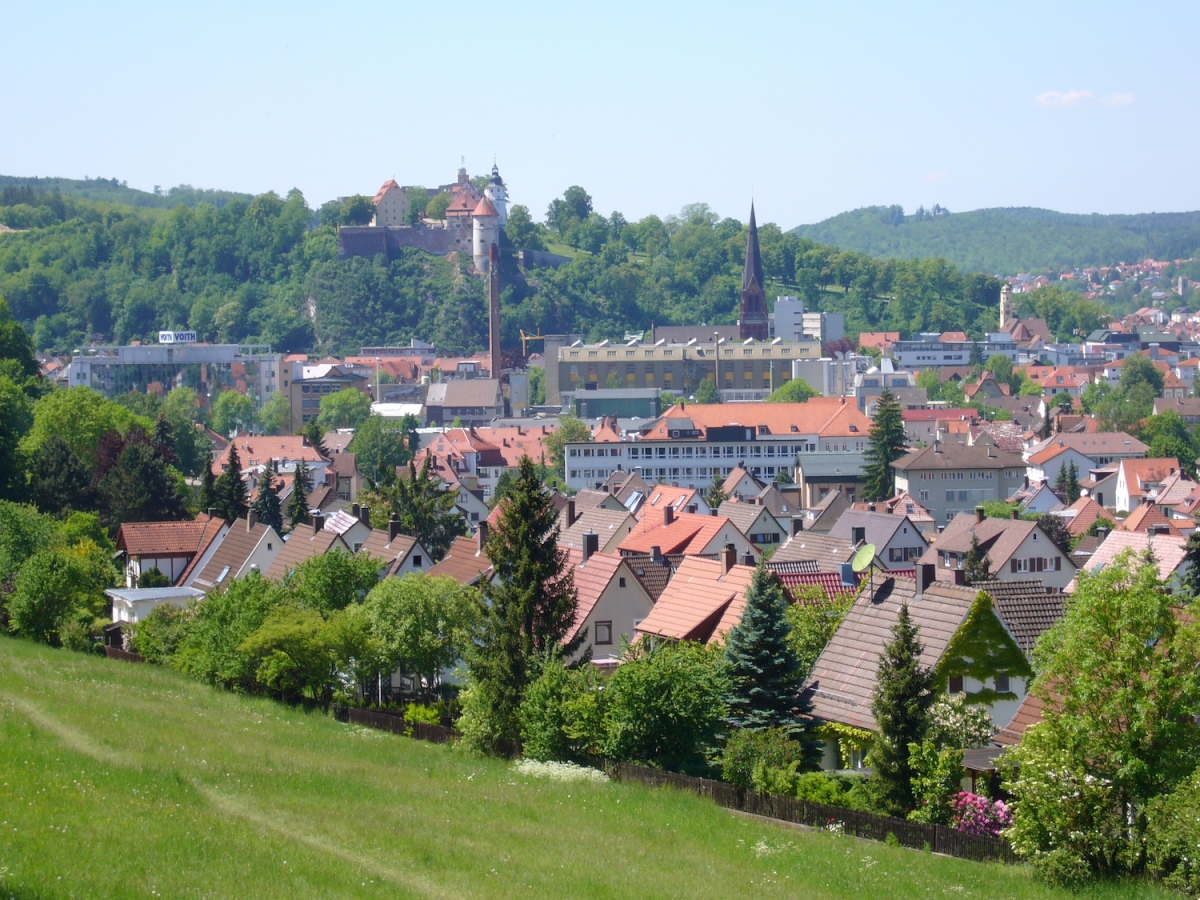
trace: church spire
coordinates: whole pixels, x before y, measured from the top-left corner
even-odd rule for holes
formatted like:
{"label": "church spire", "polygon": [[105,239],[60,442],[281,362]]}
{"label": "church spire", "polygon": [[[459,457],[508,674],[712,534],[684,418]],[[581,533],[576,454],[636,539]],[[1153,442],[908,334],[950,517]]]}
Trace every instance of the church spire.
{"label": "church spire", "polygon": [[739,321],[739,331],[740,339],[769,340],[769,325],[766,307],[765,287],[756,220],[754,205],[752,201],[741,292],[741,307]]}
{"label": "church spire", "polygon": [[764,286],[764,280],[754,205],[752,200],[742,285],[742,292],[756,288],[762,290]]}

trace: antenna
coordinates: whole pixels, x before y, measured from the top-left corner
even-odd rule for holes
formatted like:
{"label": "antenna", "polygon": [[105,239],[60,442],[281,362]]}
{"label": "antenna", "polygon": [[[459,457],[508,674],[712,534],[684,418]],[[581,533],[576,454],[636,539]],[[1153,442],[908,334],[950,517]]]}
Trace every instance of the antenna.
{"label": "antenna", "polygon": [[872,544],[864,544],[855,554],[851,562],[852,570],[857,574],[868,570],[873,566],[876,553],[876,547]]}

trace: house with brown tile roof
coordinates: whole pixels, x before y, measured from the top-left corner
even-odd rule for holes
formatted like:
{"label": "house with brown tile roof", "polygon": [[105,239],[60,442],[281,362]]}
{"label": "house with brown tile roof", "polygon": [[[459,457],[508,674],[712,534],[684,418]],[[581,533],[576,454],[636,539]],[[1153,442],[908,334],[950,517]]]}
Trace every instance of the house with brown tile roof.
{"label": "house with brown tile roof", "polygon": [[1167,481],[1169,477],[1179,472],[1181,467],[1177,458],[1162,458],[1160,459],[1123,459],[1119,463],[1114,494],[1114,506],[1119,511],[1131,512],[1146,499],[1153,499],[1161,485]]}
{"label": "house with brown tile roof", "polygon": [[727,498],[734,499],[745,499],[756,496],[760,493],[764,486],[763,482],[750,473],[743,463],[738,463],[731,470],[722,484],[721,489]]}
{"label": "house with brown tile roof", "polygon": [[739,621],[745,605],[745,594],[754,575],[754,567],[735,564],[736,554],[728,550],[718,559],[691,557],[684,560],[648,615],[637,627],[638,634],[677,640],[689,640],[707,643],[723,641],[729,632]]}
{"label": "house with brown tile roof", "polygon": [[636,519],[624,509],[617,511],[601,507],[585,508],[577,511],[569,505],[559,513],[558,522],[560,530],[558,541],[560,547],[583,548],[586,534],[595,534],[599,540],[598,553],[617,553],[620,545],[632,532],[637,525]]}
{"label": "house with brown tile roof", "polygon": [[896,475],[896,490],[909,492],[940,524],[948,522],[956,515],[989,500],[1005,500],[1025,484],[1025,463],[1020,454],[997,450],[990,446],[968,446],[963,443],[946,442],[935,444],[910,453],[893,464]]}
{"label": "house with brown tile roof", "polygon": [[[657,600],[681,564],[687,559],[692,558],[681,554],[661,554],[656,557],[650,554],[633,554],[622,556],[653,600]],[[704,558],[716,559],[720,554],[715,554]]]}
{"label": "house with brown tile roof", "polygon": [[973,513],[964,513],[957,516],[946,527],[936,542],[920,559],[920,563],[936,566],[936,578],[941,581],[961,583],[965,575],[965,560],[972,547],[972,540],[977,539],[990,564],[990,570],[994,579],[1002,581],[1022,581],[1035,577],[1051,589],[1063,590],[1074,578],[1075,568],[1069,557],[1054,544],[1035,521],[985,517],[980,509]]}
{"label": "house with brown tile roof", "polygon": [[373,529],[361,545],[357,552],[381,560],[380,578],[396,576],[400,577],[411,572],[425,572],[433,565],[428,553],[416,538],[400,533],[400,522],[394,518],[387,523],[387,530]]}
{"label": "house with brown tile roof", "polygon": [[[1020,707],[1033,673],[1026,662],[1019,671],[986,671],[981,679],[960,673],[966,658],[948,658],[954,637],[963,629],[989,628],[988,619],[995,619],[1009,648],[1023,653],[1004,612],[1019,609],[1027,628],[1036,628],[1045,591],[1039,585],[1027,582],[1028,589],[1037,593],[1027,603],[1019,600],[1016,589],[1004,595],[1003,607],[987,593],[991,583],[967,587],[934,580],[928,566],[918,567],[918,579],[874,571],[818,659],[803,689],[817,718],[874,732],[877,727],[870,705],[877,688],[876,674],[879,656],[891,636],[901,608],[906,605],[923,647],[921,664],[945,679],[946,691],[976,695],[986,692],[989,697],[988,709],[997,725],[1006,725]],[[840,768],[838,747],[829,744],[822,764],[826,768]],[[996,653],[996,660],[1009,659],[1011,654]],[[861,767],[861,755],[853,762]]]}
{"label": "house with brown tile roof", "polygon": [[594,541],[582,547],[568,548],[568,565],[573,572],[577,601],[575,622],[566,640],[573,640],[583,629],[587,629],[587,638],[576,657],[590,649],[593,661],[600,662],[619,658],[624,641],[635,639],[637,625],[649,615],[655,602],[643,583],[634,573],[627,560],[617,555],[598,552]]}
{"label": "house with brown tile roof", "polygon": [[491,378],[476,378],[472,379],[451,379],[431,385],[426,398],[426,418],[433,425],[450,425],[456,418],[466,425],[482,425],[504,415],[504,404],[499,380]]}
{"label": "house with brown tile roof", "polygon": [[654,553],[694,555],[709,555],[721,552],[729,544],[733,544],[739,560],[750,559],[756,564],[761,554],[735,524],[725,517],[676,512],[669,506],[662,510],[662,516],[646,515],[622,541],[618,548],[622,555]]}
{"label": "house with brown tile roof", "polygon": [[[1159,398],[1154,401],[1153,414],[1158,415],[1168,411],[1174,411],[1183,418],[1186,424],[1193,425],[1200,422],[1200,398],[1188,398],[1166,398]],[[1200,358],[1187,361],[1193,363],[1200,363]]]}
{"label": "house with brown tile roof", "polygon": [[473,586],[492,579],[493,565],[482,548],[486,542],[488,530],[484,522],[474,537],[458,537],[442,559],[427,572],[432,577],[450,577],[463,586]]}
{"label": "house with brown tile roof", "polygon": [[284,581],[306,561],[332,552],[352,553],[351,549],[338,533],[325,529],[323,517],[315,517],[312,525],[294,530],[287,538],[282,549],[266,572],[267,577],[280,582]]}
{"label": "house with brown tile roof", "polygon": [[1068,533],[1074,538],[1084,535],[1098,519],[1102,518],[1112,520],[1105,509],[1089,497],[1083,496],[1070,506],[1065,509],[1057,511],[1054,514],[1063,519]]}
{"label": "house with brown tile roof", "polygon": [[1123,432],[1079,432],[1058,434],[1033,444],[1024,454],[1030,480],[1055,482],[1060,468],[1074,464],[1080,474],[1126,459],[1144,457],[1148,449],[1146,444]]}
{"label": "house with brown tile roof", "polygon": [[905,515],[896,516],[891,513],[850,509],[843,514],[829,533],[829,537],[845,539],[856,547],[867,543],[875,547],[875,565],[886,570],[911,569],[928,548],[929,544],[917,526]]}
{"label": "house with brown tile roof", "polygon": [[856,545],[848,538],[838,538],[815,532],[802,531],[793,536],[772,555],[771,563],[796,562],[811,562],[814,566],[813,571],[840,571],[840,566],[851,561],[856,551]]}
{"label": "house with brown tile roof", "polygon": [[802,526],[804,531],[819,533],[828,533],[846,510],[854,506],[843,491],[835,490],[825,496],[816,506],[804,510]]}
{"label": "house with brown tile roof", "polygon": [[202,513],[193,521],[167,522],[122,523],[118,531],[115,547],[124,557],[125,588],[136,588],[142,575],[155,568],[173,584],[181,579],[193,561],[204,553],[212,542],[218,539],[229,526],[222,520]]}
{"label": "house with brown tile roof", "polygon": [[[1117,530],[1122,531],[1144,532],[1152,534],[1170,534],[1185,536],[1185,529],[1181,527],[1184,520],[1169,519],[1153,502],[1145,502],[1117,524]],[[1190,533],[1195,527],[1194,521],[1189,520],[1186,531]]]}
{"label": "house with brown tile roof", "polygon": [[905,516],[920,529],[923,534],[936,533],[936,522],[930,513],[921,505],[907,491],[902,491],[892,498],[871,503],[860,501],[850,505],[851,509],[864,512],[874,512],[899,516]]}
{"label": "house with brown tile roof", "polygon": [[591,508],[602,508],[617,511],[625,511],[624,505],[612,494],[607,491],[584,488],[568,499],[574,502],[575,509],[580,510]]}
{"label": "house with brown tile roof", "polygon": [[241,518],[232,523],[219,540],[214,540],[180,585],[198,588],[207,592],[236,578],[244,577],[255,571],[266,574],[283,548],[284,540],[272,527],[258,522],[252,511],[247,518]]}
{"label": "house with brown tile roof", "polygon": [[[1175,587],[1190,568],[1186,555],[1187,538],[1172,534],[1156,534],[1118,530],[1109,534],[1084,565],[1083,572],[1091,573],[1113,562],[1122,552],[1129,551],[1135,556],[1134,564],[1148,552],[1152,555],[1160,579]],[[1076,585],[1074,581],[1068,587],[1068,591],[1073,591]]]}

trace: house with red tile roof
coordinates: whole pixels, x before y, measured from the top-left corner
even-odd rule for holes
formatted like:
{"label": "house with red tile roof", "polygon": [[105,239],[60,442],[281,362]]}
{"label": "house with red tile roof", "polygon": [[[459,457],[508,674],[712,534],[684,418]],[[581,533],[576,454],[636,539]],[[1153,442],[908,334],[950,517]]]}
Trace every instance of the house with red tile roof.
{"label": "house with red tile roof", "polygon": [[492,564],[483,548],[486,542],[488,530],[484,522],[473,537],[458,537],[442,559],[427,572],[432,577],[450,577],[463,586],[472,586],[491,579],[493,574]]}
{"label": "house with red tile roof", "polygon": [[745,596],[754,574],[754,566],[736,565],[736,552],[727,550],[716,559],[690,557],[683,560],[648,616],[637,625],[637,634],[677,640],[689,640],[707,643],[721,642],[740,620],[745,604]]}
{"label": "house with red tile roof", "polygon": [[1145,502],[1117,524],[1117,530],[1124,531],[1143,532],[1153,534],[1170,534],[1185,536],[1196,528],[1194,521],[1188,520],[1185,528],[1184,520],[1168,518],[1153,502]]}
{"label": "house with red tile roof", "polygon": [[1030,446],[1024,453],[1028,476],[1031,481],[1055,482],[1059,471],[1074,464],[1079,476],[1123,459],[1143,458],[1148,449],[1146,444],[1124,432],[1074,432],[1053,435]]}
{"label": "house with red tile roof", "polygon": [[118,531],[115,547],[123,557],[126,588],[136,588],[141,577],[152,568],[168,578],[171,584],[177,583],[195,560],[204,553],[212,543],[222,537],[230,526],[224,520],[202,513],[193,521],[169,522],[122,523]]}
{"label": "house with red tile roof", "polygon": [[578,652],[577,658],[590,649],[593,662],[614,661],[620,657],[623,643],[635,639],[637,626],[651,613],[655,601],[623,557],[599,552],[594,541],[568,549],[568,566],[573,573],[577,604],[574,624],[566,640],[572,641],[583,629],[587,629],[586,640]]}
{"label": "house with red tile roof", "polygon": [[720,553],[732,543],[739,560],[749,559],[756,564],[761,553],[731,520],[726,517],[676,512],[668,505],[660,515],[646,515],[621,542],[618,547],[621,555],[658,554],[709,555]]}
{"label": "house with red tile roof", "polygon": [[872,348],[877,348],[884,354],[890,353],[894,343],[900,340],[900,332],[888,332],[860,332],[858,339],[858,346],[863,349]]}
{"label": "house with red tile roof", "polygon": [[392,518],[387,524],[386,530],[373,529],[362,544],[357,552],[379,560],[381,564],[380,578],[391,577],[400,577],[411,572],[425,572],[433,565],[428,553],[416,538],[401,533],[399,520]]}
{"label": "house with red tile roof", "polygon": [[[1127,551],[1133,554],[1136,560],[1148,553],[1152,556],[1159,578],[1177,588],[1180,580],[1190,568],[1186,552],[1187,538],[1174,534],[1154,534],[1142,531],[1123,531],[1117,530],[1109,534],[1083,566],[1083,572],[1092,573],[1102,567],[1110,564],[1122,553]],[[1073,580],[1066,590],[1071,593],[1076,586]]]}
{"label": "house with red tile roof", "polygon": [[306,561],[333,552],[352,553],[351,548],[338,532],[325,529],[325,517],[318,515],[313,517],[312,526],[303,526],[293,531],[287,536],[282,549],[265,573],[267,577],[280,582],[284,581]]}
{"label": "house with red tile roof", "polygon": [[1119,464],[1114,495],[1114,506],[1118,511],[1131,512],[1147,499],[1152,500],[1164,482],[1181,470],[1178,458],[1162,458],[1160,459],[1122,459]]}
{"label": "house with red tile roof", "polygon": [[1072,538],[1080,537],[1090,530],[1098,519],[1105,519],[1112,521],[1111,517],[1103,507],[1088,496],[1083,496],[1065,509],[1053,513],[1063,519],[1065,527]]}

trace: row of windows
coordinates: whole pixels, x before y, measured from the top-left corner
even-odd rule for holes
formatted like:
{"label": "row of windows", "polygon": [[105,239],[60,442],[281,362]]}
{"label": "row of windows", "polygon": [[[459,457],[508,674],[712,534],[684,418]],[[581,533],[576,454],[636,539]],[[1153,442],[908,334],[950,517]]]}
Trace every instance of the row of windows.
{"label": "row of windows", "polygon": [[942,480],[995,480],[995,470],[966,472],[960,471],[943,471],[939,473],[932,471],[923,471],[919,473],[919,480],[923,481]]}
{"label": "row of windows", "polygon": [[890,547],[888,552],[889,554],[889,562],[901,562],[918,559],[923,555],[924,548],[916,547]]}
{"label": "row of windows", "polygon": [[[1011,689],[1010,675],[1007,673],[997,673],[993,679],[994,690],[999,693],[1008,693]],[[948,679],[947,689],[949,693],[954,694],[964,693],[964,679],[962,675],[951,675]]]}
{"label": "row of windows", "polygon": [[[674,349],[660,349],[653,348],[641,350],[644,358],[656,358],[660,353],[663,358],[673,358],[675,354]],[[768,347],[760,348],[742,348],[742,357],[751,357],[757,354],[764,357],[773,355],[775,348]],[[605,349],[604,354],[605,358],[617,358],[621,351],[617,349]],[[635,358],[639,350],[626,348],[623,352],[625,358]],[[601,350],[586,350],[586,358],[590,359],[599,358]],[[779,347],[779,356],[791,356],[791,348],[786,347]],[[568,358],[573,359],[580,358],[580,350],[568,350]],[[734,349],[724,348],[724,356],[731,357],[735,354]],[[693,352],[699,357],[705,356],[706,351],[697,347]]]}
{"label": "row of windows", "polygon": [[[698,478],[705,479],[712,477],[729,475],[734,467],[645,467],[639,466],[634,469],[645,479],[673,480]],[[574,480],[582,479],[588,482],[598,479],[602,480],[607,478],[613,473],[612,469],[570,469],[568,478]],[[791,470],[785,466],[755,466],[748,469],[756,477],[774,478],[778,471],[784,471],[791,475]]]}
{"label": "row of windows", "polygon": [[[631,459],[702,458],[714,458],[776,457],[787,457],[804,452],[814,452],[818,449],[816,443],[776,445],[772,442],[749,445],[727,445],[710,447],[703,445],[655,444],[603,447],[570,447],[567,455],[572,458],[609,457],[620,458],[626,456]],[[863,442],[855,442],[855,449],[862,450]]]}

